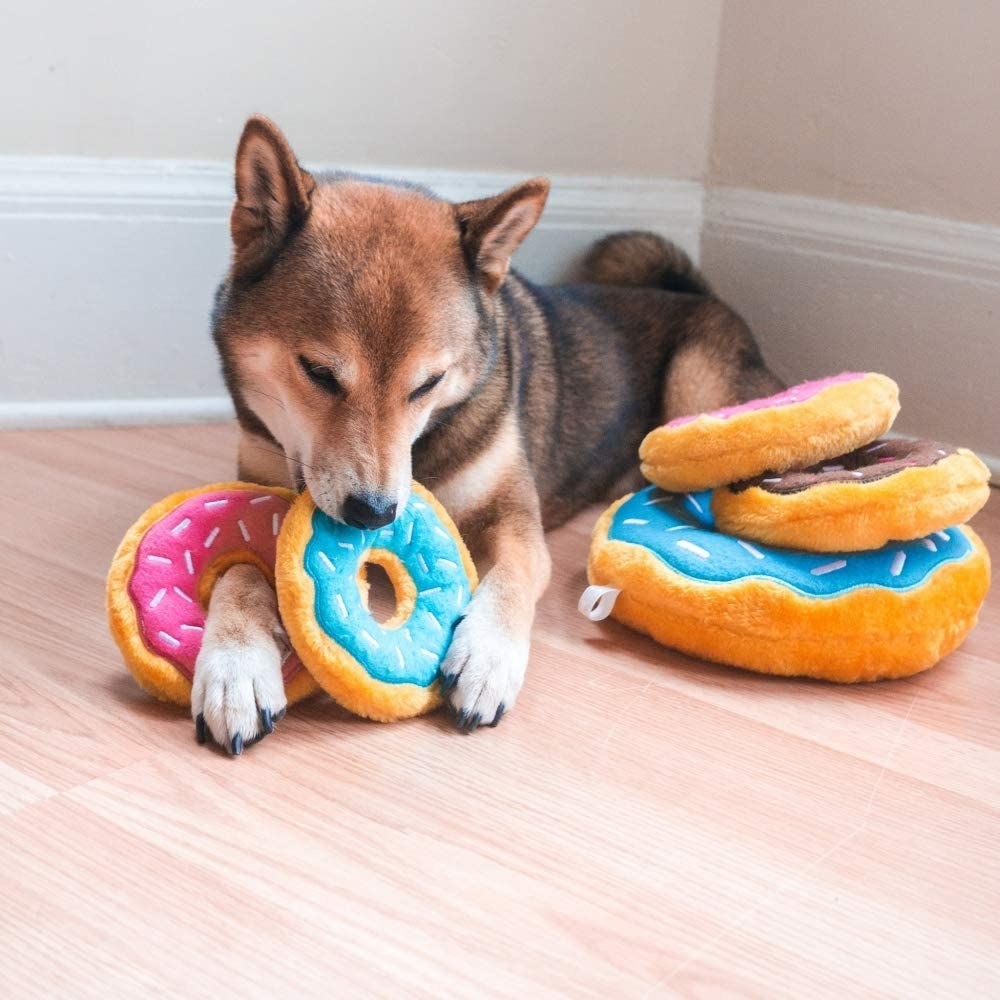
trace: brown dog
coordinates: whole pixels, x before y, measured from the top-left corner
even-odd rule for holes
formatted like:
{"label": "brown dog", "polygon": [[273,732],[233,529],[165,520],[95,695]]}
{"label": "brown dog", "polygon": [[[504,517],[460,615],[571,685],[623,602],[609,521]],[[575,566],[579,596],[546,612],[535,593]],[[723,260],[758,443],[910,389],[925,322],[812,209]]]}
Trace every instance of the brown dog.
{"label": "brown dog", "polygon": [[[589,503],[606,499],[635,464],[642,435],[663,419],[743,401],[779,389],[741,318],[715,299],[684,253],[650,233],[617,234],[597,243],[586,263],[586,283],[540,289],[508,269],[511,256],[542,213],[549,186],[545,179],[533,179],[491,198],[455,205],[411,185],[344,174],[315,178],[301,168],[281,132],[265,118],[249,119],[237,148],[232,267],[218,293],[212,326],[242,430],[238,468],[242,479],[307,488],[329,516],[369,528],[389,523],[407,502],[412,476],[428,485],[455,517],[483,577],[441,668],[443,687],[462,729],[495,723],[513,705],[524,680],[535,605],[550,576],[543,533]],[[273,594],[259,570],[239,566],[226,573],[214,591],[195,678],[193,710],[202,740],[207,732],[233,752],[271,730],[285,703],[279,669],[281,634]]]}

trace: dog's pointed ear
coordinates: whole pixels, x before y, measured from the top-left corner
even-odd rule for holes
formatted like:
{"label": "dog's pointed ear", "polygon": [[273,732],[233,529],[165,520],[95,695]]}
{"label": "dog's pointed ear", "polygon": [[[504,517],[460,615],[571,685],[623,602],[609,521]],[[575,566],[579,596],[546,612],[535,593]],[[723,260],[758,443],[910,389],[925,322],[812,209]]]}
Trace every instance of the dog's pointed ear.
{"label": "dog's pointed ear", "polygon": [[254,278],[267,269],[291,232],[305,221],[310,209],[315,182],[311,175],[300,167],[290,146],[278,127],[264,116],[252,116],[246,123],[237,148],[235,170],[236,201],[231,214],[230,227],[234,247],[233,270],[238,278]]}
{"label": "dog's pointed ear", "polygon": [[500,286],[508,270],[511,256],[536,223],[542,212],[551,186],[547,179],[539,177],[524,182],[493,197],[461,203],[455,206],[466,254],[487,291],[492,293]]}

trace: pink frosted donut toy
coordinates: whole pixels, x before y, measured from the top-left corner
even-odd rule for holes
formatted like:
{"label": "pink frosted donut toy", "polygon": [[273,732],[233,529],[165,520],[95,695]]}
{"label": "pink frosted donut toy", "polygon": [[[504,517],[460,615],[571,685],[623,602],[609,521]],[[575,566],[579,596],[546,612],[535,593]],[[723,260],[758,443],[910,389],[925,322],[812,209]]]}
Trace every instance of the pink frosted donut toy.
{"label": "pink frosted donut toy", "polygon": [[892,379],[878,373],[848,372],[798,385],[772,396],[698,415],[680,417],[648,433],[639,450],[644,476],[667,492],[687,492],[711,489],[772,472],[803,468],[848,453],[876,439],[888,430],[899,410],[898,387]]}
{"label": "pink frosted donut toy", "polygon": [[[291,491],[245,483],[223,483],[173,494],[147,510],[127,532],[116,553],[108,575],[106,595],[110,629],[126,663],[140,685],[161,700],[190,706],[191,685],[201,644],[209,598],[215,582],[226,569],[240,563],[257,565],[273,584],[277,536],[294,495]],[[293,651],[281,664],[287,697],[290,704],[319,690]]]}

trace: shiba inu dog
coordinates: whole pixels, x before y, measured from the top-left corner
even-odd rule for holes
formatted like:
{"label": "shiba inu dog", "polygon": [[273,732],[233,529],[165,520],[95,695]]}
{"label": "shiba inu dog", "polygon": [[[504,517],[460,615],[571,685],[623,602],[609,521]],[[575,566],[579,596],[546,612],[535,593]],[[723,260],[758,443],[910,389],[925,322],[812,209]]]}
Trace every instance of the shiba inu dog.
{"label": "shiba inu dog", "polygon": [[[242,479],[307,489],[330,517],[369,528],[388,524],[407,502],[412,477],[430,487],[454,517],[479,567],[481,582],[441,667],[441,683],[461,729],[495,724],[514,704],[525,676],[535,606],[550,577],[544,533],[589,503],[609,499],[635,464],[643,435],[662,420],[767,395],[779,388],[742,319],[716,299],[684,253],[652,233],[622,233],[601,240],[585,262],[584,283],[539,288],[509,269],[511,256],[542,214],[550,184],[538,177],[492,197],[455,205],[413,185],[342,173],[315,177],[301,167],[283,135],[273,123],[256,116],[247,122],[236,153],[232,267],[217,293],[212,327],[242,432],[237,465]],[[274,594],[257,568],[238,565],[225,573],[213,592],[194,684],[193,711],[201,741],[210,736],[234,753],[271,730],[285,705],[280,673],[281,633]]]}

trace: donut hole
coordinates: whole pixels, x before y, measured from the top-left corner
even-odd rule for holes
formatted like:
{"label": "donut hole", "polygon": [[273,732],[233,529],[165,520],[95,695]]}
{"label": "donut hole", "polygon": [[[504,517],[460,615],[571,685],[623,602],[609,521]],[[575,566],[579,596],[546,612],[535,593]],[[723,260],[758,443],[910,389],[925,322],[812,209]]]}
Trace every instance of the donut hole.
{"label": "donut hole", "polygon": [[399,603],[399,598],[396,589],[385,568],[377,563],[367,563],[364,567],[364,574],[367,585],[367,592],[365,596],[365,602],[369,611],[378,623],[382,625],[389,621],[396,615]]}
{"label": "donut hole", "polygon": [[359,565],[357,580],[362,602],[377,623],[385,629],[396,629],[409,619],[416,602],[416,587],[412,577],[396,554],[386,549],[371,549],[363,555]]}

